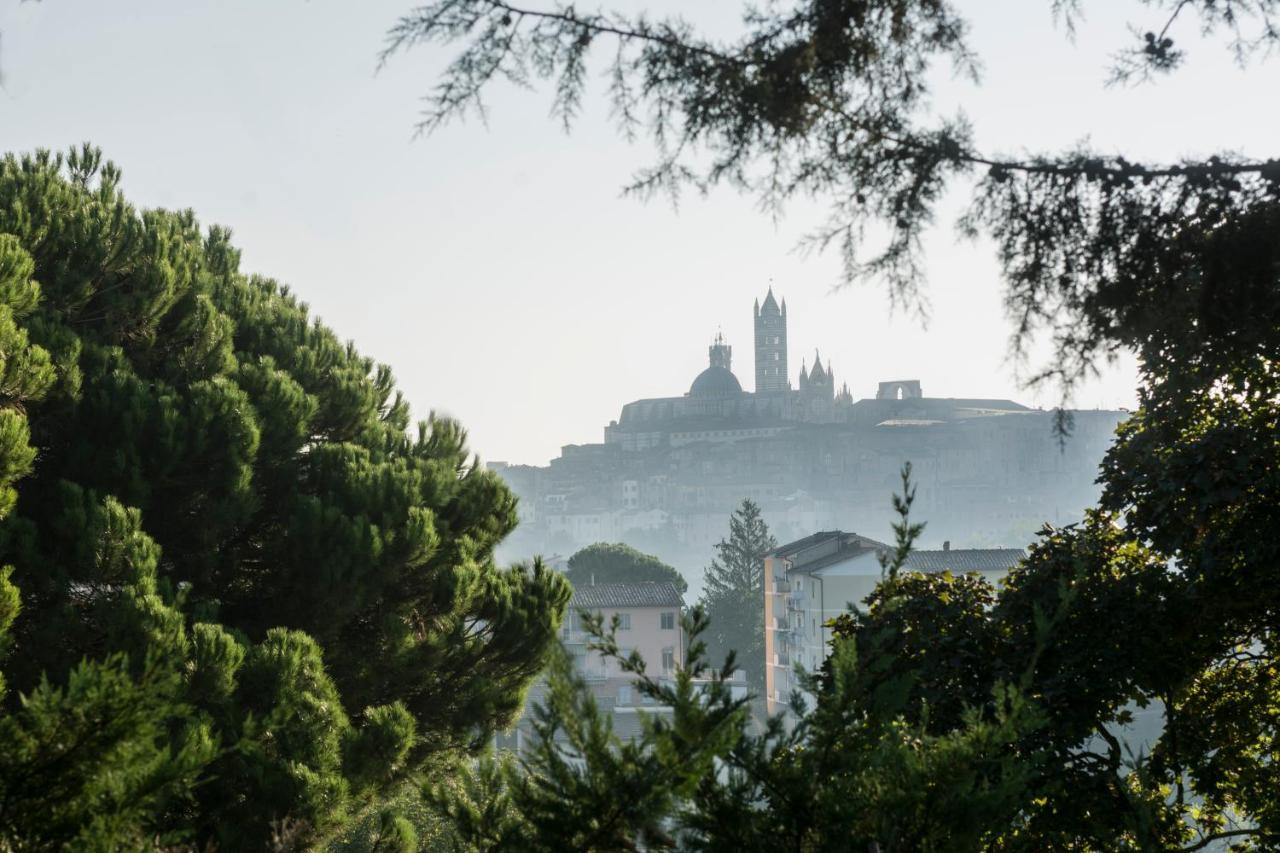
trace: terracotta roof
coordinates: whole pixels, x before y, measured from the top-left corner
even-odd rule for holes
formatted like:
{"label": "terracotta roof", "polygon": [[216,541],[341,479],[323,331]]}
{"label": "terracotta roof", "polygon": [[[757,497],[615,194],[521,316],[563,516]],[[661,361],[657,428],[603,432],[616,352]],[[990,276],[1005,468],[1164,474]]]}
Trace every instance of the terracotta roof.
{"label": "terracotta roof", "polygon": [[575,588],[570,603],[570,607],[587,609],[610,608],[683,606],[683,596],[674,585],[668,582],[647,582],[643,583],[617,583],[579,586]]}
{"label": "terracotta roof", "polygon": [[918,550],[911,553],[904,567],[910,570],[924,572],[938,572],[949,570],[959,573],[974,571],[1009,571],[1027,556],[1025,549],[1016,548],[989,549]]}

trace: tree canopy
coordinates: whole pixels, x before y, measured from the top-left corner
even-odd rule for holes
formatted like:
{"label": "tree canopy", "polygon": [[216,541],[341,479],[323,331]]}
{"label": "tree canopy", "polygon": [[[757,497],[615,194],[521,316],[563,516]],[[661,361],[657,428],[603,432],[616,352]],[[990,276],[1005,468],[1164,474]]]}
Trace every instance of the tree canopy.
{"label": "tree canopy", "polygon": [[[1280,161],[1225,152],[1200,160],[1150,164],[1081,147],[1009,158],[977,150],[965,120],[939,118],[928,109],[930,69],[944,61],[976,75],[959,4],[921,0],[803,0],[749,11],[739,40],[713,43],[680,21],[585,12],[569,5],[527,10],[498,0],[439,0],[405,16],[392,32],[389,53],[426,39],[463,45],[429,100],[426,129],[469,112],[494,79],[553,79],[556,109],[567,122],[577,113],[590,51],[610,44],[611,100],[625,131],[651,133],[661,156],[632,186],[641,192],[732,182],[773,207],[800,193],[829,199],[833,220],[815,240],[840,246],[850,278],[874,277],[909,299],[922,282],[922,239],[944,189],[958,181],[973,193],[961,230],[994,238],[1018,347],[1046,333],[1054,353],[1039,375],[1067,389],[1120,348],[1140,356],[1139,410],[1122,425],[1101,469],[1102,500],[1078,525],[1045,529],[1000,590],[975,578],[900,572],[916,528],[903,518],[897,548],[877,592],[837,623],[828,665],[811,686],[816,705],[792,728],[775,719],[760,736],[732,722],[732,696],[715,690],[679,701],[659,682],[644,688],[679,705],[671,726],[655,721],[643,736],[664,765],[656,771],[605,738],[583,738],[587,755],[653,807],[614,831],[650,847],[747,848],[764,836],[795,849],[1004,850],[1274,849],[1280,842],[1280,678],[1276,527],[1280,516]],[[1276,0],[1148,0],[1162,21],[1118,62],[1117,81],[1167,74],[1185,59],[1178,26],[1227,31],[1241,61],[1280,42]],[[1128,752],[1121,734],[1139,708],[1155,711],[1162,722],[1142,751]],[[641,794],[672,783],[688,795],[673,805]],[[562,701],[553,709],[579,727],[591,712]],[[1069,24],[1085,4],[1066,0],[1051,5]],[[556,775],[553,759],[530,761],[527,772]],[[567,810],[586,792],[559,794]]]}
{"label": "tree canopy", "polygon": [[425,763],[472,747],[520,711],[528,682],[541,670],[569,595],[568,583],[539,564],[503,570],[493,564],[493,547],[515,526],[514,498],[496,476],[474,463],[458,423],[434,416],[414,427],[389,371],[340,341],[283,284],[242,273],[226,229],[201,230],[191,211],[137,210],[122,195],[119,171],[88,145],[65,156],[44,153],[0,159],[0,488],[0,631],[5,693],[0,716],[0,846],[31,850],[91,840],[96,847],[129,847],[160,839],[253,850],[265,845],[275,824],[288,820],[299,840],[316,839]]}
{"label": "tree canopy", "polygon": [[582,586],[600,583],[670,582],[683,594],[687,589],[687,582],[677,570],[654,556],[643,553],[623,543],[595,543],[581,549],[569,558],[566,576],[573,585]]}

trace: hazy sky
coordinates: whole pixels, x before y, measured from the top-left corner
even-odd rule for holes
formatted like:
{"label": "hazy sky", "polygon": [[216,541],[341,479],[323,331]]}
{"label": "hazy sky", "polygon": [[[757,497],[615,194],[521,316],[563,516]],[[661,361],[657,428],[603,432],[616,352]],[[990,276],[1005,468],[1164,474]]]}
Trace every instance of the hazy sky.
{"label": "hazy sky", "polygon": [[[820,206],[798,205],[776,226],[748,199],[728,189],[672,207],[619,198],[619,189],[651,152],[615,137],[603,97],[589,98],[584,118],[571,136],[548,118],[548,93],[494,89],[488,126],[472,121],[414,141],[411,131],[419,103],[448,54],[436,48],[417,49],[374,74],[382,35],[409,0],[184,0],[0,0],[0,150],[21,151],[93,141],[123,169],[127,195],[143,206],[193,207],[202,221],[232,227],[246,268],[287,282],[339,333],[394,369],[418,416],[437,408],[462,418],[481,457],[543,464],[562,444],[602,441],[602,428],[629,399],[680,394],[706,363],[706,347],[719,328],[734,347],[735,373],[751,388],[751,303],[772,283],[789,304],[792,378],[817,347],[857,397],[871,395],[880,379],[919,378],[929,396],[1006,396],[1030,403],[1056,402],[1021,390],[1006,358],[1008,333],[991,246],[956,241],[953,203],[930,243],[931,323],[890,313],[882,287],[836,289],[838,259],[796,255],[793,247],[821,218]],[[1048,0],[958,0],[973,18],[972,42],[984,62],[983,86],[945,82],[935,97],[939,112],[965,111],[987,151],[1056,150],[1087,138],[1103,150],[1159,160],[1226,150],[1271,156],[1280,137],[1280,61],[1240,70],[1216,45],[1197,44],[1187,70],[1153,87],[1104,88],[1106,56],[1127,42],[1126,22],[1149,20],[1137,3],[1094,0],[1074,45],[1053,24]],[[715,32],[733,33],[740,2],[619,2],[610,8],[678,11]],[[1082,407],[1133,405],[1134,371],[1129,361],[1079,392]],[[1189,19],[1174,37],[1195,35]]]}

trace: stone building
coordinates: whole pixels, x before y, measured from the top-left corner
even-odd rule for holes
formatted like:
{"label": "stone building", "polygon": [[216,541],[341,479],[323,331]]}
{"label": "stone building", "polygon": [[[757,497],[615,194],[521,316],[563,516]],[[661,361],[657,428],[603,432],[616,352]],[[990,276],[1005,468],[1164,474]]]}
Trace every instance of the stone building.
{"label": "stone building", "polygon": [[733,370],[732,347],[719,335],[708,348],[708,364],[681,395],[637,400],[623,405],[619,417],[605,427],[603,444],[569,445],[546,467],[495,465],[520,497],[521,526],[507,544],[504,558],[565,553],[595,541],[623,541],[679,566],[696,588],[715,542],[727,534],[729,516],[745,497],[757,501],[779,541],[822,529],[853,529],[888,537],[891,494],[899,489],[902,464],[911,461],[917,490],[916,519],[928,522],[922,546],[937,546],[945,538],[962,547],[1026,544],[1042,524],[1074,522],[1097,497],[1096,470],[1123,411],[1071,411],[1074,428],[1064,443],[1054,428],[1055,414],[1002,399],[928,397],[918,378],[880,382],[873,396],[857,399],[820,355],[802,363],[795,388],[787,375],[787,306],[770,292],[752,309],[755,328],[755,389],[745,391]]}

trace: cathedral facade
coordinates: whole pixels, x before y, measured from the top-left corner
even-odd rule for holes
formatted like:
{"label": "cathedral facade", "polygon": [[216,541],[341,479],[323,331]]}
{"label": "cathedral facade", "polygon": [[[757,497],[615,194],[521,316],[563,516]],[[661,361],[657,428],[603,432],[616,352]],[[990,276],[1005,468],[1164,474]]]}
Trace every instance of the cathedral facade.
{"label": "cathedral facade", "polygon": [[[733,441],[770,435],[790,425],[843,423],[852,418],[854,401],[846,383],[837,391],[833,365],[823,363],[817,351],[811,368],[802,362],[796,389],[792,387],[788,372],[787,307],[784,299],[780,305],[770,288],[762,304],[758,299],[753,308],[755,356],[755,389],[745,392],[732,367],[732,349],[719,334],[708,349],[708,367],[695,378],[683,396],[638,400],[624,405],[620,417],[605,428],[605,442],[631,451],[663,446],[679,446],[697,441]],[[911,389],[913,397],[921,397],[919,381],[881,383]]]}
{"label": "cathedral facade", "polygon": [[563,553],[596,541],[622,541],[660,556],[688,573],[695,585],[716,541],[727,534],[729,516],[745,497],[757,502],[778,539],[796,539],[822,529],[853,530],[880,540],[891,535],[890,496],[899,489],[902,464],[911,461],[917,494],[914,510],[928,524],[921,547],[933,547],[948,539],[959,547],[1024,546],[1041,524],[1074,522],[1097,498],[1096,471],[1123,411],[1073,411],[1074,431],[1064,445],[1058,440],[1054,414],[1000,398],[928,398],[917,379],[883,381],[868,396],[857,399],[837,378],[830,361],[802,362],[794,388],[788,374],[787,306],[770,292],[753,307],[755,388],[745,391],[733,369],[733,348],[719,335],[707,349],[708,363],[681,395],[630,401],[605,429],[602,444],[567,445],[547,467],[494,464],[520,498],[521,523],[504,556]]}

